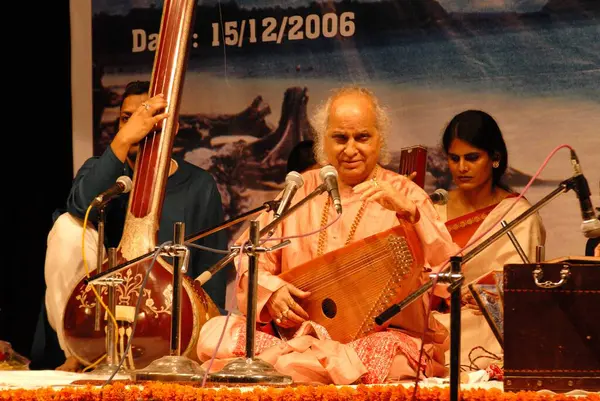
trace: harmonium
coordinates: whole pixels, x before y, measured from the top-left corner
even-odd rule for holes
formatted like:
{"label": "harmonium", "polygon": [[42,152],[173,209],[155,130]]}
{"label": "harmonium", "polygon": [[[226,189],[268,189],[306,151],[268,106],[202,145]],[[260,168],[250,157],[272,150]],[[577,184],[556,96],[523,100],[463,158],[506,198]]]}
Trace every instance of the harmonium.
{"label": "harmonium", "polygon": [[556,392],[568,392],[574,390],[600,391],[600,257],[567,257],[539,263],[519,264],[508,264],[504,266],[502,277],[503,330],[502,341],[504,352],[504,391],[536,391],[544,389]]}

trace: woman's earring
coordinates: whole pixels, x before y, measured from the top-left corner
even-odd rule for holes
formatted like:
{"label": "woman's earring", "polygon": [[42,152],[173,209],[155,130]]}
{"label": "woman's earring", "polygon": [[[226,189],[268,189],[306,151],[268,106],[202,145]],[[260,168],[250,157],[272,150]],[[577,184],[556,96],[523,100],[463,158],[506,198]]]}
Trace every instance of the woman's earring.
{"label": "woman's earring", "polygon": [[494,169],[495,168],[498,168],[500,164],[499,161],[494,161],[492,165]]}

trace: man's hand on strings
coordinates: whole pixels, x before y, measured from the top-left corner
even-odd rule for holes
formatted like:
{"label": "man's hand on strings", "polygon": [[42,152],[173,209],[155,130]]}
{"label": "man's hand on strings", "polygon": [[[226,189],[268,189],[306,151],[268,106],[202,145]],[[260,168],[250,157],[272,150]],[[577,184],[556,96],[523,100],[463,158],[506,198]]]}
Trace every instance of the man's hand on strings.
{"label": "man's hand on strings", "polygon": [[295,300],[294,297],[303,299],[309,296],[311,292],[306,292],[299,289],[291,284],[287,284],[273,293],[267,302],[266,306],[270,314],[277,325],[284,328],[288,328],[298,326],[310,318],[307,313]]}

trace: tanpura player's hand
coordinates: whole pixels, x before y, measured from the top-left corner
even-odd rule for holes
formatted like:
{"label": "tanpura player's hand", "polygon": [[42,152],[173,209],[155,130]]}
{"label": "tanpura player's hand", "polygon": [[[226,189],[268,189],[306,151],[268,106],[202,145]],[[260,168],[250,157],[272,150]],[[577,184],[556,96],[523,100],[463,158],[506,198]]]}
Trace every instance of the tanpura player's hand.
{"label": "tanpura player's hand", "polygon": [[124,139],[130,144],[135,144],[145,137],[157,124],[166,118],[169,114],[164,112],[167,106],[167,102],[163,94],[159,94],[141,103],[131,116],[129,118],[125,125],[121,128],[120,132]]}
{"label": "tanpura player's hand", "polygon": [[360,194],[360,200],[375,201],[385,208],[395,212],[400,216],[414,222],[418,220],[418,210],[415,204],[409,200],[391,185],[387,182],[378,180],[374,178],[356,185],[353,189],[353,193]]}
{"label": "tanpura player's hand", "polygon": [[288,328],[301,325],[303,322],[309,319],[307,312],[294,300],[294,297],[303,299],[310,296],[310,292],[303,291],[288,283],[273,293],[267,302],[266,306],[270,314],[277,325],[284,328]]}
{"label": "tanpura player's hand", "polygon": [[159,94],[146,100],[140,104],[130,116],[125,115],[121,115],[120,128],[111,144],[115,153],[118,157],[124,153],[126,155],[129,148],[137,144],[154,129],[160,127],[160,123],[170,115],[166,112],[167,102],[163,94]]}

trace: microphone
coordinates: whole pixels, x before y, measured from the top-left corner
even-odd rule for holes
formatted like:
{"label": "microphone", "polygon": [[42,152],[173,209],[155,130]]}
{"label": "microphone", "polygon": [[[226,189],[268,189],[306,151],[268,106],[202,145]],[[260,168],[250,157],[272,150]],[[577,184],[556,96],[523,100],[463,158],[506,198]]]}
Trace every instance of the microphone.
{"label": "microphone", "polygon": [[448,193],[445,189],[440,188],[436,190],[432,193],[433,194],[428,195],[431,200],[434,204],[443,205],[447,204],[449,198]]}
{"label": "microphone", "polygon": [[320,177],[325,184],[326,184],[327,190],[333,201],[334,206],[338,214],[342,214],[342,208],[337,179],[338,174],[335,168],[331,165],[328,165],[321,168],[320,173]]}
{"label": "microphone", "polygon": [[128,193],[132,188],[132,181],[129,177],[124,175],[119,177],[114,185],[105,191],[100,194],[91,202],[94,207],[101,207],[105,205],[113,198],[119,195],[124,193]]}
{"label": "microphone", "polygon": [[[290,171],[287,175],[285,180],[286,184],[281,198],[279,206],[275,212],[273,220],[278,218],[288,209],[293,198],[297,190],[304,185],[304,181],[302,177],[299,172],[294,171]],[[268,232],[268,237],[272,236],[275,230],[275,227]]]}
{"label": "microphone", "polygon": [[600,222],[596,216],[590,197],[591,193],[586,179],[583,174],[578,158],[574,150],[571,150],[571,161],[574,171],[574,189],[577,195],[579,201],[582,218],[581,230],[586,237],[591,238],[600,237]]}

